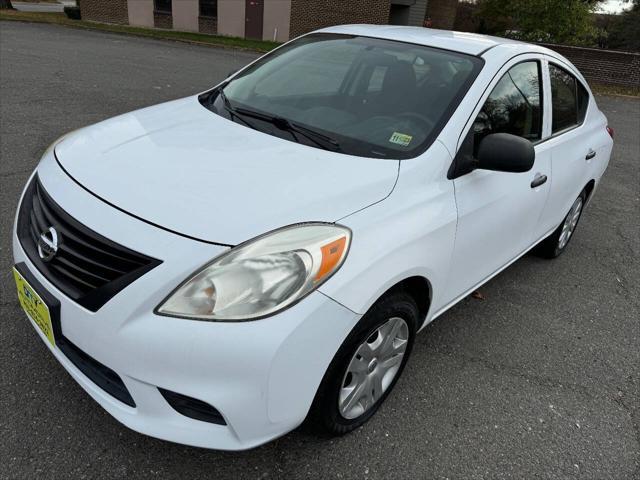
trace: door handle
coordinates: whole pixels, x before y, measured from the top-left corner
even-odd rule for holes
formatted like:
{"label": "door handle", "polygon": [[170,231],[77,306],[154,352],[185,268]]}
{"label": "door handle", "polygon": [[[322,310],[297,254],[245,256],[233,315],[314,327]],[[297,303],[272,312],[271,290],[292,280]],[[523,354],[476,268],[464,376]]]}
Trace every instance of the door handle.
{"label": "door handle", "polygon": [[534,178],[530,185],[532,189],[533,188],[539,187],[547,181],[547,176],[539,173],[537,173]]}
{"label": "door handle", "polygon": [[589,160],[595,157],[597,152],[592,149],[591,148],[585,157],[585,160]]}

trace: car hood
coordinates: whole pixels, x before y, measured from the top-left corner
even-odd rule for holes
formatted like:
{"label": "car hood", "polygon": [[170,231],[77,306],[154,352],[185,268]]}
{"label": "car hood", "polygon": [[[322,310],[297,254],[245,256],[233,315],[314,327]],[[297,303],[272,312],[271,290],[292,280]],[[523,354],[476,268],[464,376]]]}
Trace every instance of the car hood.
{"label": "car hood", "polygon": [[55,148],[56,157],[62,167],[73,179],[95,195],[124,211],[164,228],[205,241],[234,245],[276,228],[300,222],[319,221],[333,222],[389,196],[398,175],[399,161],[348,156],[299,144],[256,131],[221,117],[204,108],[194,96],[122,115],[82,129],[66,136]]}

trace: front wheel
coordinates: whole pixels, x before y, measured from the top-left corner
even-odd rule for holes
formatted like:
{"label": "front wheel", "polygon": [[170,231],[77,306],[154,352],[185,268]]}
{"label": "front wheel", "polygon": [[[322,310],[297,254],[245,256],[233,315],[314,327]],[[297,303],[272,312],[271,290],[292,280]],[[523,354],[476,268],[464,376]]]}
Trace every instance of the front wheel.
{"label": "front wheel", "polygon": [[580,219],[584,204],[586,200],[586,193],[583,191],[574,202],[570,210],[558,228],[548,237],[539,244],[536,248],[536,253],[546,258],[555,258],[562,254],[566,248],[574,233]]}
{"label": "front wheel", "polygon": [[331,434],[344,434],[353,430],[366,422],[374,414],[391,391],[400,376],[412,349],[418,323],[418,309],[412,297],[402,291],[387,296],[378,301],[363,317],[341,346],[327,370],[319,388],[310,411],[309,419],[312,426]]}

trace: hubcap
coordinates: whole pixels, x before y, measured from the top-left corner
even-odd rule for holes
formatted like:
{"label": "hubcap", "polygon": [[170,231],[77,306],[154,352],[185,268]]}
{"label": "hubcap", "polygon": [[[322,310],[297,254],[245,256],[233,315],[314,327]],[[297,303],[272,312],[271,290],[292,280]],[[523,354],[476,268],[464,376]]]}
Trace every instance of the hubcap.
{"label": "hubcap", "polygon": [[343,379],[338,402],[339,411],[344,418],[353,419],[360,416],[371,408],[388,388],[397,374],[405,354],[409,336],[409,327],[403,318],[393,317],[381,326],[366,339],[357,349],[349,364]]}
{"label": "hubcap", "polygon": [[563,225],[562,230],[558,242],[558,249],[561,250],[566,246],[576,227],[581,214],[583,204],[582,197],[578,197],[572,206],[567,216]]}

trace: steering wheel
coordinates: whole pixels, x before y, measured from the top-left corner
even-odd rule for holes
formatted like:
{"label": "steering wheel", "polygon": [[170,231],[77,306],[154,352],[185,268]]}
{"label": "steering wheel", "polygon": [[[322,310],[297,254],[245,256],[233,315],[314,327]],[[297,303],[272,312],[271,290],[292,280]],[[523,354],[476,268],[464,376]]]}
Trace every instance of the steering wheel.
{"label": "steering wheel", "polygon": [[409,120],[414,121],[426,127],[427,130],[431,130],[434,126],[434,122],[428,118],[422,115],[415,112],[405,112],[400,114],[395,118],[404,118]]}

